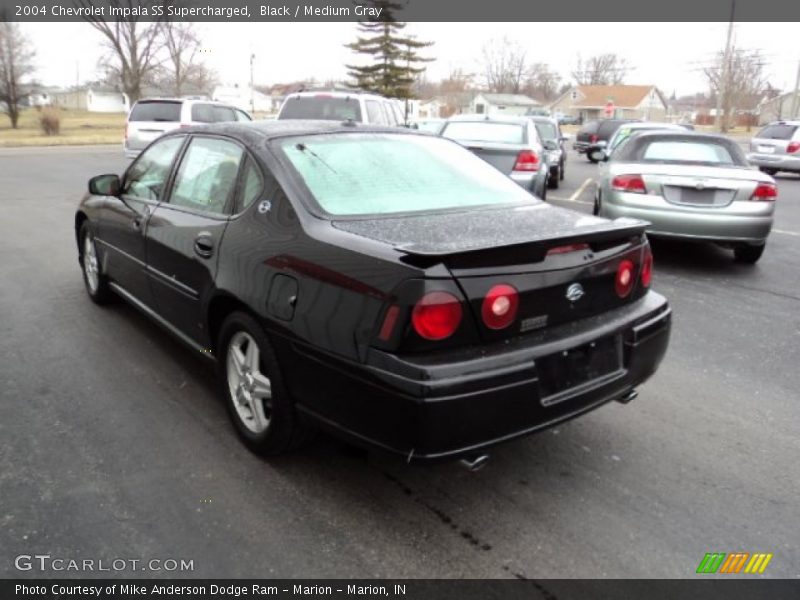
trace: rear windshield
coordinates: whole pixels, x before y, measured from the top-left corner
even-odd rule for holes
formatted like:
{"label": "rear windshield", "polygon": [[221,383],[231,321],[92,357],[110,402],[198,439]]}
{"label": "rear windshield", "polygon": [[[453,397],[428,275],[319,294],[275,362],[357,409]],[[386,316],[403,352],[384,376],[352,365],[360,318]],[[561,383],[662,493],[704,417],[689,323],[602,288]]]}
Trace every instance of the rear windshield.
{"label": "rear windshield", "polygon": [[169,122],[180,122],[181,102],[150,102],[139,102],[133,108],[129,117],[129,121],[146,121]]}
{"label": "rear windshield", "polygon": [[499,171],[461,146],[443,139],[429,136],[396,134],[333,134],[284,139],[277,142],[279,150],[286,157],[306,186],[319,209],[331,216],[351,216],[436,211],[484,205],[492,205],[533,201],[532,196]]}
{"label": "rear windshield", "polygon": [[578,134],[585,133],[596,133],[598,129],[599,125],[599,121],[590,121],[581,127]]}
{"label": "rear windshield", "polygon": [[535,126],[540,138],[543,140],[556,140],[558,137],[557,127],[553,123],[541,121],[535,121]]}
{"label": "rear windshield", "polygon": [[783,140],[791,140],[797,128],[797,125],[783,124],[775,124],[773,125],[769,125],[765,127],[757,134],[756,138],[761,138]]}
{"label": "rear windshield", "polygon": [[351,97],[334,97],[322,95],[318,96],[311,96],[293,97],[286,100],[277,119],[310,119],[333,120],[339,121],[350,120],[357,122],[362,122],[362,115],[358,99]]}
{"label": "rear windshield", "polygon": [[461,142],[471,142],[478,141],[483,142],[513,144],[522,144],[524,140],[524,129],[522,125],[510,123],[482,122],[463,122],[455,121],[446,124],[440,135]]}
{"label": "rear windshield", "polygon": [[228,122],[237,120],[237,116],[234,110],[229,107],[210,104],[194,104],[191,110],[191,121],[203,123]]}
{"label": "rear windshield", "polygon": [[622,161],[653,162],[675,164],[700,164],[714,166],[747,166],[747,162],[742,151],[734,143],[721,140],[673,139],[657,138],[641,139],[637,135],[630,138],[633,143],[622,145],[614,155],[614,159]]}

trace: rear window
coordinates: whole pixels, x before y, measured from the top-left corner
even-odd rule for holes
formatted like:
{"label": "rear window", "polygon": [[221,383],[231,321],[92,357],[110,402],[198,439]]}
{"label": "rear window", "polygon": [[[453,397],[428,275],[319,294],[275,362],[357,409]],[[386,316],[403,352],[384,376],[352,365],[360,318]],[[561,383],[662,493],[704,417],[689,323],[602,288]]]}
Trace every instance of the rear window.
{"label": "rear window", "polygon": [[191,111],[191,119],[193,122],[208,123],[237,121],[237,116],[233,109],[229,107],[210,104],[193,104]]}
{"label": "rear window", "polygon": [[447,123],[442,131],[442,136],[461,142],[472,142],[476,141],[483,142],[513,144],[524,144],[524,128],[520,125],[511,123],[479,122],[455,122]]}
{"label": "rear window", "polygon": [[146,121],[169,122],[179,122],[182,103],[178,102],[139,102],[133,108],[129,117],[129,121]]}
{"label": "rear window", "polygon": [[321,210],[332,216],[351,216],[445,210],[482,205],[491,205],[532,201],[532,196],[492,166],[457,144],[436,137],[398,134],[333,134],[280,140],[279,147],[303,181]]}
{"label": "rear window", "polygon": [[554,123],[540,121],[536,121],[535,124],[536,129],[539,135],[542,140],[556,140],[558,137],[558,133],[557,128]]}
{"label": "rear window", "polygon": [[357,98],[349,97],[334,97],[322,96],[316,96],[296,97],[290,98],[285,102],[277,119],[316,119],[341,121],[345,120],[362,121],[361,109]]}
{"label": "rear window", "polygon": [[781,124],[775,124],[773,125],[769,125],[765,127],[757,134],[756,138],[761,138],[783,140],[791,140],[797,129],[797,125]]}
{"label": "rear window", "polygon": [[599,121],[591,121],[582,126],[583,127],[579,130],[579,134],[583,133],[584,134],[589,134],[596,133],[598,129],[599,125]]}
{"label": "rear window", "polygon": [[609,137],[625,122],[615,121],[604,121],[599,125],[598,130],[598,135],[603,136]]}
{"label": "rear window", "polygon": [[646,146],[642,154],[642,161],[707,163],[711,164],[732,165],[736,164],[728,148],[718,144],[703,142],[673,141],[654,141]]}

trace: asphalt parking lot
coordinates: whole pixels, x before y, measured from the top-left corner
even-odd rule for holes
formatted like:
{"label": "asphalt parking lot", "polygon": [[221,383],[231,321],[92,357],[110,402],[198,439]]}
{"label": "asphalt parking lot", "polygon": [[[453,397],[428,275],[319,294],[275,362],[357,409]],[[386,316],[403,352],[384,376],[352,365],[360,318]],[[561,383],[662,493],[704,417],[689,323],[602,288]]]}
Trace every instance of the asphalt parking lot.
{"label": "asphalt parking lot", "polygon": [[[800,478],[800,401],[800,176],[780,176],[776,225],[761,262],[751,267],[734,264],[730,252],[713,247],[656,242],[654,288],[668,297],[675,313],[671,346],[660,370],[630,405],[612,404],[548,432],[497,448],[487,468],[473,474],[454,464],[414,468],[378,454],[364,454],[323,436],[295,455],[266,463],[241,447],[214,392],[212,367],[124,303],[101,309],[86,299],[74,244],[73,212],[90,176],[124,169],[120,147],[0,150],[0,500],[0,577],[44,575],[14,569],[14,556],[39,553],[66,558],[193,559],[194,571],[169,575],[201,577],[615,577],[690,578],[706,552],[773,552],[765,577],[800,577],[798,482]],[[552,203],[590,213],[595,166],[572,154],[562,189],[549,191]],[[123,572],[130,576],[160,574]]]}

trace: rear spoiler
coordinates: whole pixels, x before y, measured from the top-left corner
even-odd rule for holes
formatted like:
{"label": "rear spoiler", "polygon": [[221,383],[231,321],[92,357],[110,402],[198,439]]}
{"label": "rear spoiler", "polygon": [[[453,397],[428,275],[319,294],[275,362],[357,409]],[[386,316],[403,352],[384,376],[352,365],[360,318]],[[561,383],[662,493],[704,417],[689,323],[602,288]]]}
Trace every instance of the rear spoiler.
{"label": "rear spoiler", "polygon": [[557,235],[532,239],[528,241],[486,246],[465,247],[451,250],[443,250],[421,247],[415,244],[395,244],[394,249],[405,254],[400,260],[411,265],[423,268],[444,261],[454,268],[465,267],[474,268],[519,263],[519,253],[524,253],[527,262],[540,262],[546,257],[548,250],[556,247],[582,243],[588,244],[595,252],[625,243],[637,242],[641,240],[649,223],[643,221],[627,219],[609,222],[606,228],[579,232],[571,235]]}

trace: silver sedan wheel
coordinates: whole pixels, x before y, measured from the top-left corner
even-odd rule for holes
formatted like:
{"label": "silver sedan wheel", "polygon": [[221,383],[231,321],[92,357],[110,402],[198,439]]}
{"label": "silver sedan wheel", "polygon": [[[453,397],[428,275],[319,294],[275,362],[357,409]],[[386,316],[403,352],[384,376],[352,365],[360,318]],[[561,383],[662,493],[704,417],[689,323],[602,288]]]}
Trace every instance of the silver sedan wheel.
{"label": "silver sedan wheel", "polygon": [[266,431],[270,424],[271,410],[271,383],[269,378],[261,372],[260,355],[259,347],[253,337],[244,331],[240,331],[233,335],[228,345],[227,358],[227,376],[230,398],[241,421],[247,429],[256,434]]}
{"label": "silver sedan wheel", "polygon": [[91,294],[95,294],[99,286],[99,264],[94,243],[90,235],[87,234],[84,238],[83,264],[87,285]]}

